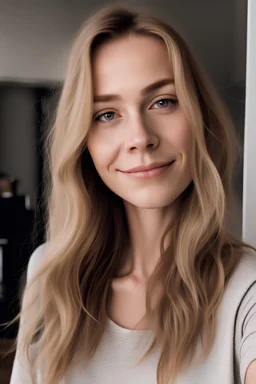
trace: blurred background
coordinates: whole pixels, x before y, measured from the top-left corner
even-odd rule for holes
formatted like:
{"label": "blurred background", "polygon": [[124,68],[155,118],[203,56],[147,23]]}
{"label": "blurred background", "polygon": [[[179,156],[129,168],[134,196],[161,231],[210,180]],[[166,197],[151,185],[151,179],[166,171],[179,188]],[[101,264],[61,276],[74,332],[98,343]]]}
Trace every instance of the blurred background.
{"label": "blurred background", "polygon": [[[19,312],[19,296],[25,277],[27,263],[33,250],[44,241],[44,229],[42,196],[43,190],[42,180],[43,158],[42,149],[44,133],[53,117],[59,94],[65,74],[68,53],[75,34],[85,19],[97,8],[107,2],[96,0],[74,0],[70,1],[56,0],[47,1],[37,0],[0,0],[0,323],[10,320]],[[243,0],[174,0],[142,1],[125,1],[126,5],[136,5],[148,9],[174,26],[188,42],[205,67],[230,111],[243,147],[244,140],[246,57],[247,2]],[[230,225],[232,232],[240,237],[242,233],[243,165],[242,161],[236,173],[235,184],[238,200],[233,210]],[[0,326],[0,340],[6,341],[15,337],[17,330],[17,325],[6,330]]]}

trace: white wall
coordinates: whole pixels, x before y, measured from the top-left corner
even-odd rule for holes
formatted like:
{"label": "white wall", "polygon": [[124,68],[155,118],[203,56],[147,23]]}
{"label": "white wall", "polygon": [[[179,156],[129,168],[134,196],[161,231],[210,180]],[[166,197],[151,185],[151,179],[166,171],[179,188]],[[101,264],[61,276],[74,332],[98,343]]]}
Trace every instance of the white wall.
{"label": "white wall", "polygon": [[248,19],[247,42],[247,66],[246,89],[246,108],[244,154],[244,184],[243,207],[243,235],[244,239],[256,247],[256,155],[256,74],[255,70],[256,66],[256,4],[255,0],[248,0]]}
{"label": "white wall", "polygon": [[[67,57],[71,41],[77,29],[94,8],[105,2],[98,0],[74,0],[70,1],[60,0],[43,1],[39,0],[0,0],[0,79],[14,79],[31,82],[59,81],[64,78]],[[236,55],[236,61],[234,57],[236,51],[234,37],[236,28],[238,9],[236,3],[243,0],[216,0],[212,1],[198,0],[144,0],[134,1],[129,0],[126,4],[137,4],[151,6],[156,13],[175,25],[179,26],[199,54],[216,83],[223,86],[230,84],[234,79],[236,62],[241,59],[241,55]]]}

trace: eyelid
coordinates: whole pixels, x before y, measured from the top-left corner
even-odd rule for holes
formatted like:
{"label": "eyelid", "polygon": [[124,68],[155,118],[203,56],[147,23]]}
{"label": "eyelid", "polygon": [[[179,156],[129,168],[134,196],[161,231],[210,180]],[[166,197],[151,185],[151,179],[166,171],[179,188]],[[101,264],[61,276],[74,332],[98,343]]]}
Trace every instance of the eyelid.
{"label": "eyelid", "polygon": [[150,106],[150,108],[159,101],[164,100],[168,100],[177,101],[178,103],[178,99],[177,96],[173,95],[164,95],[166,96],[161,96],[157,97],[154,101],[153,100]]}
{"label": "eyelid", "polygon": [[[117,112],[109,110],[105,110],[107,111],[100,112],[97,114],[95,116],[92,121],[96,123],[101,123],[105,124],[109,122],[113,122],[119,118],[120,118],[120,116]],[[104,115],[108,113],[112,113],[117,116],[116,117],[110,120],[100,120],[100,117],[104,116]]]}
{"label": "eyelid", "polygon": [[165,94],[163,95],[161,95],[156,97],[152,100],[152,104],[153,104],[160,100],[165,99],[171,99],[175,100],[173,99],[177,100],[177,96],[175,95],[167,94],[169,95]]}
{"label": "eyelid", "polygon": [[[170,100],[177,101],[178,103],[178,99],[176,95],[172,95],[168,94],[170,95],[165,95],[159,96],[153,100],[150,104],[150,108],[156,103],[161,100]],[[111,109],[107,109],[105,110],[104,110],[97,112],[93,114],[93,120],[95,120],[99,117],[107,113],[113,113],[117,115],[120,115],[117,112]]]}
{"label": "eyelid", "polygon": [[112,110],[108,109],[98,112],[97,111],[94,115],[93,113],[93,120],[94,120],[103,115],[107,113],[113,113],[117,115],[118,115],[118,113]]}

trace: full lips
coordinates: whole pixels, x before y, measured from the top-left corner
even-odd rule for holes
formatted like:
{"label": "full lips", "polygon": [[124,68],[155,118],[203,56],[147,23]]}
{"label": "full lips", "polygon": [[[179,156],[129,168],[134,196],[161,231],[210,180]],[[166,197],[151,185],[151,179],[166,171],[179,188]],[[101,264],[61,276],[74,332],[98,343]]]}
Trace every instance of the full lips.
{"label": "full lips", "polygon": [[146,171],[127,172],[121,172],[128,176],[139,179],[145,179],[153,177],[161,174],[165,172],[175,161],[175,160],[170,163],[164,166],[163,166]]}

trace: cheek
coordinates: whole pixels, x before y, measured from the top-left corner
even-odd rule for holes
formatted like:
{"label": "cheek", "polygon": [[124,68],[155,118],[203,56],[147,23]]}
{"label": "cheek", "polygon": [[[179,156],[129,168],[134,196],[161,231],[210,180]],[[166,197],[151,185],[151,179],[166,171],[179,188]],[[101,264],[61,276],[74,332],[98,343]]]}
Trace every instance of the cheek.
{"label": "cheek", "polygon": [[88,139],[88,149],[95,166],[99,174],[100,174],[111,165],[114,160],[116,152],[116,147],[115,143],[108,138],[103,138],[96,134],[95,135],[91,135]]}
{"label": "cheek", "polygon": [[192,131],[190,125],[187,120],[183,114],[177,114],[174,118],[168,121],[165,121],[165,128],[164,130],[167,141],[179,152],[186,153],[191,152],[193,141],[193,136]]}
{"label": "cheek", "polygon": [[193,137],[191,129],[187,123],[186,125],[184,125],[180,131],[178,136],[177,138],[178,144],[182,151],[183,151],[190,154],[192,149],[193,139]]}
{"label": "cheek", "polygon": [[186,117],[182,111],[180,111],[180,113],[177,117],[177,129],[176,134],[177,146],[179,147],[182,152],[190,152],[192,145],[193,137],[191,128],[189,123]]}

